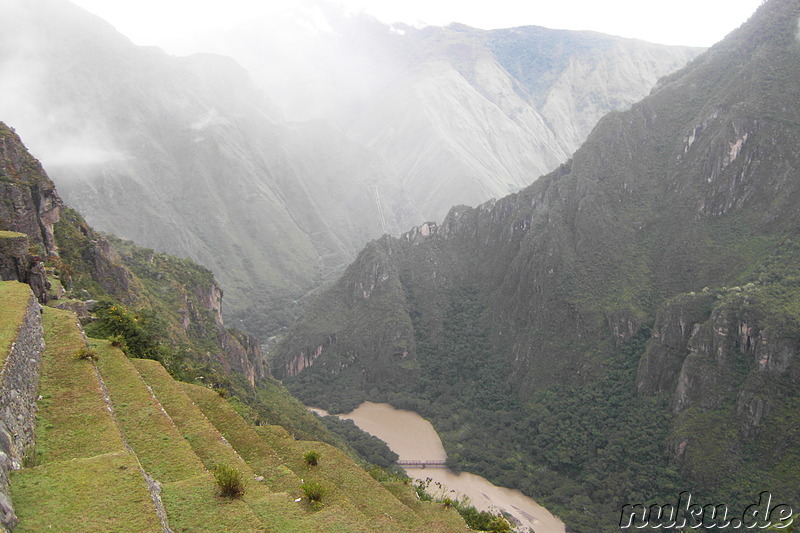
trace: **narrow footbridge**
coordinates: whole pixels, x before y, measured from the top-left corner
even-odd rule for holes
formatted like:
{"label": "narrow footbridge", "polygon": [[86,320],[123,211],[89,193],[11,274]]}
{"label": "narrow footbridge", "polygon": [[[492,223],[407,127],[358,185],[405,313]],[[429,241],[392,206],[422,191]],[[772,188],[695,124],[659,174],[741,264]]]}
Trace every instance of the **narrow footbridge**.
{"label": "narrow footbridge", "polygon": [[403,467],[416,468],[437,467],[446,467],[446,460],[398,460],[397,465]]}

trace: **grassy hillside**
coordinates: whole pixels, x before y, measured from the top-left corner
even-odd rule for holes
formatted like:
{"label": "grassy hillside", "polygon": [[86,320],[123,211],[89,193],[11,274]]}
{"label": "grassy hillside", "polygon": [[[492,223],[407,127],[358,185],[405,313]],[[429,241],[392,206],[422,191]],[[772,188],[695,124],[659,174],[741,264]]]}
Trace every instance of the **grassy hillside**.
{"label": "grassy hillside", "polygon": [[[407,505],[415,496],[412,486],[391,484],[391,492],[338,449],[320,442],[297,441],[280,426],[251,426],[220,394],[208,388],[174,381],[158,361],[132,360],[107,341],[91,339],[87,347],[74,313],[46,308],[43,315],[47,348],[43,362],[35,447],[24,468],[12,474],[12,499],[21,522],[15,531],[74,530],[109,531],[162,531],[162,523],[175,531],[374,532],[454,532],[468,529],[456,512],[437,504]],[[245,483],[244,493],[238,498],[221,497],[212,472],[220,463],[237,469]],[[22,284],[4,284],[0,299],[0,308],[13,310],[25,306],[14,301],[13,288]],[[317,502],[310,502],[304,493],[304,480],[322,483],[327,493]],[[309,466],[302,456],[311,449],[319,452],[319,465]]]}

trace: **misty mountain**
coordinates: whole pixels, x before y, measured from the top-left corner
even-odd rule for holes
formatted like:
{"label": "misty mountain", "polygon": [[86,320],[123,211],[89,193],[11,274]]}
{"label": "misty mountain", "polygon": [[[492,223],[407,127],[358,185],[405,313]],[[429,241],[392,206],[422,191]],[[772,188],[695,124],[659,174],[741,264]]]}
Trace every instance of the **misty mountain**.
{"label": "misty mountain", "polygon": [[[280,16],[253,22],[218,40],[217,49],[240,60],[290,118],[324,118],[336,122],[348,135],[375,150],[397,175],[426,220],[442,220],[451,205],[462,203],[472,205],[519,190],[538,176],[552,170],[578,148],[600,118],[609,111],[625,109],[648,94],[659,78],[680,68],[699,53],[699,49],[665,46],[589,32],[563,31],[533,26],[487,31],[456,24],[445,27],[416,28],[401,24],[388,26],[364,15],[348,16],[323,3],[308,3]],[[273,65],[286,65],[293,77],[275,76]]]}
{"label": "misty mountain", "polygon": [[137,47],[103,21],[63,0],[39,0],[32,2],[2,2],[4,19],[14,21],[0,37],[0,76],[4,97],[0,114],[30,140],[30,149],[44,160],[64,197],[96,226],[160,250],[191,257],[216,271],[231,303],[226,312],[253,329],[270,317],[269,329],[286,321],[279,309],[291,309],[292,302],[330,272],[339,270],[363,243],[386,232],[397,232],[416,217],[396,185],[398,181],[374,156],[325,122],[286,124],[243,69],[230,59],[207,54],[175,59],[154,48]]}
{"label": "misty mountain", "polygon": [[442,224],[424,224],[396,238],[386,236],[368,244],[337,282],[315,299],[278,348],[272,368],[305,403],[344,412],[364,400],[388,401],[396,407],[413,409],[432,419],[443,439],[452,464],[522,490],[547,504],[574,532],[618,531],[619,511],[625,504],[675,502],[680,491],[691,491],[696,501],[724,503],[737,514],[769,490],[775,501],[800,506],[799,382],[800,324],[799,174],[800,98],[800,1],[770,0],[745,24],[680,71],[663,79],[652,94],[626,111],[606,115],[571,159],[518,193],[474,207],[454,206]]}
{"label": "misty mountain", "polygon": [[[161,251],[189,257],[214,270],[226,292],[226,314],[233,323],[264,334],[289,323],[306,291],[341,271],[364,243],[385,233],[397,234],[426,217],[443,215],[443,206],[462,201],[479,201],[517,189],[561,162],[604,111],[628,104],[645,94],[656,78],[688,60],[695,51],[594,35],[531,28],[487,33],[459,26],[418,30],[391,28],[368,18],[345,16],[328,8],[324,19],[309,17],[299,20],[316,31],[294,32],[290,24],[274,35],[299,38],[306,55],[277,55],[272,47],[241,30],[249,55],[237,57],[251,72],[228,57],[206,54],[175,58],[153,47],[137,47],[103,21],[64,0],[0,1],[3,19],[12,21],[0,36],[0,116],[26,138],[30,149],[44,162],[66,201],[96,227]],[[286,121],[300,105],[309,108],[302,120]],[[296,106],[287,105],[285,95],[293,94]]]}

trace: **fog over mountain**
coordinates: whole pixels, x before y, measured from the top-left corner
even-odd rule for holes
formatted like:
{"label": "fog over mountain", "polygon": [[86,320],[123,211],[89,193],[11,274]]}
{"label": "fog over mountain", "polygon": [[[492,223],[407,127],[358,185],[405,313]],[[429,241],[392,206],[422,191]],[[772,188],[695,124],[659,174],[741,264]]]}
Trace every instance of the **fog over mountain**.
{"label": "fog over mountain", "polygon": [[461,203],[474,204],[518,190],[564,161],[580,145],[600,118],[610,110],[623,110],[646,95],[660,77],[679,68],[699,53],[699,49],[658,45],[589,32],[559,31],[534,26],[488,31],[457,25],[417,28],[401,24],[388,26],[365,15],[345,15],[324,4],[307,4],[281,16],[261,19],[216,37],[216,49],[241,61],[289,118],[300,120],[323,118],[334,122],[348,135],[375,150],[397,175],[426,220],[442,220],[450,206]]}
{"label": "fog over mountain", "polygon": [[151,47],[137,47],[102,20],[63,0],[1,0],[0,13],[10,22],[0,37],[0,117],[22,134],[32,152],[41,158],[68,203],[78,209],[96,227],[163,251],[189,256],[215,271],[226,293],[227,315],[252,331],[266,333],[289,323],[301,295],[342,269],[366,241],[386,233],[397,234],[423,219],[440,218],[452,203],[476,203],[520,188],[563,161],[607,110],[623,108],[645,95],[659,77],[687,62],[698,50],[654,45],[593,34],[527,28],[486,32],[455,25],[445,28],[390,27],[363,16],[350,17],[325,6],[287,20],[255,21],[227,36],[218,34],[219,49],[237,59],[208,54],[177,58]]}

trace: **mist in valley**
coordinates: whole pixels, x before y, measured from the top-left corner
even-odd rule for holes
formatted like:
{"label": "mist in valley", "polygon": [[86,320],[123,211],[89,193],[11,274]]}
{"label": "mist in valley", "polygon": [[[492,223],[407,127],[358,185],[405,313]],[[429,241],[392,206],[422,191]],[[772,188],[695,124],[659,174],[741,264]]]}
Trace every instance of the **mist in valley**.
{"label": "mist in valley", "polygon": [[[308,292],[341,272],[365,243],[386,233],[397,235],[427,220],[441,221],[454,204],[474,205],[517,191],[566,160],[606,112],[626,108],[647,94],[659,78],[685,64],[702,49],[658,45],[589,33],[528,28],[488,31],[461,25],[443,27],[388,24],[357,10],[317,1],[286,3],[243,20],[232,7],[221,25],[202,27],[182,38],[183,48],[203,52],[179,57],[154,47],[138,46],[100,18],[64,0],[2,0],[3,16],[16,21],[0,38],[0,82],[4,94],[0,114],[20,134],[51,175],[68,204],[77,208],[95,227],[162,251],[190,257],[213,270],[226,290],[226,316],[250,330],[265,335],[289,324]],[[176,14],[170,4],[154,23],[154,31]],[[207,17],[210,11],[199,8],[185,17]]]}

